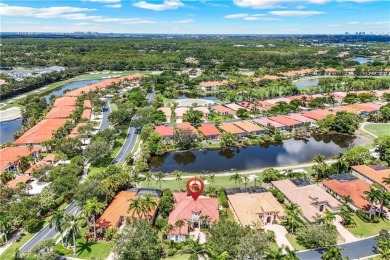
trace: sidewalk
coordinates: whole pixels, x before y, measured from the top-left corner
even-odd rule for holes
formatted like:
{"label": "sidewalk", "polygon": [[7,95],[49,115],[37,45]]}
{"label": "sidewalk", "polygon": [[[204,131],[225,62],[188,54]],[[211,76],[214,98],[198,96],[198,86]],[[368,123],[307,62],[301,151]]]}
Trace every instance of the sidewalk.
{"label": "sidewalk", "polygon": [[14,234],[8,241],[6,244],[1,247],[0,248],[0,255],[4,253],[12,244],[14,242],[20,237],[21,230],[20,230]]}
{"label": "sidewalk", "polygon": [[275,238],[277,245],[281,248],[287,247],[291,249],[292,250],[294,250],[293,246],[292,246],[288,240],[287,241],[286,234],[288,233],[285,227],[277,224],[268,224],[264,226],[264,230],[271,231],[273,231],[275,234]]}
{"label": "sidewalk", "polygon": [[345,228],[341,223],[342,219],[341,216],[337,215],[336,216],[335,220],[333,220],[333,224],[337,227],[336,228],[340,235],[344,238],[346,244],[347,243],[354,242],[360,240],[356,237]]}

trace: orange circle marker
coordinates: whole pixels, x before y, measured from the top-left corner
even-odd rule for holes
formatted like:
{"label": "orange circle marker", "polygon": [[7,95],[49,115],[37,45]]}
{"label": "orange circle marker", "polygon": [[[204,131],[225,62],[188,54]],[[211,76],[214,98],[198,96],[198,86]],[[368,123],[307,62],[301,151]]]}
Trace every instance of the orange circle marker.
{"label": "orange circle marker", "polygon": [[193,177],[188,180],[186,186],[188,192],[192,198],[196,201],[203,191],[205,186],[203,180],[197,177]]}

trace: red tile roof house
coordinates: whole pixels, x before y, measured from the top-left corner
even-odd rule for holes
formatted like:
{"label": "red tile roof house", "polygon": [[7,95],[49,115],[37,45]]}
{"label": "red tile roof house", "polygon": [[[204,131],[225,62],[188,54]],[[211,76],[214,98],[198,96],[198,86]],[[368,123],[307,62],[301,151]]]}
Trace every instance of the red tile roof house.
{"label": "red tile roof house", "polygon": [[267,128],[271,126],[272,127],[278,128],[280,129],[284,129],[286,126],[282,124],[275,121],[269,119],[265,117],[261,118],[253,119],[253,123],[254,122],[262,126]]}
{"label": "red tile roof house", "polygon": [[286,126],[286,130],[291,130],[296,127],[299,127],[304,125],[305,124],[301,122],[284,116],[279,115],[275,116],[269,117],[269,119],[277,122],[282,124]]}
{"label": "red tile roof house", "polygon": [[234,124],[248,133],[252,135],[258,136],[264,132],[264,129],[261,127],[248,121],[236,121],[238,122],[234,122]]}
{"label": "red tile roof house", "polygon": [[[219,220],[219,214],[218,203],[217,198],[213,198],[201,196],[195,201],[185,193],[174,193],[175,205],[173,211],[170,213],[168,223],[176,228],[170,231],[167,238],[175,242],[184,242],[187,240],[190,230],[191,224],[193,228],[197,228],[206,223],[202,223],[203,219],[202,216],[208,216],[207,223],[205,224],[211,224],[214,222]],[[184,220],[184,226],[180,228],[174,226],[178,220]]]}
{"label": "red tile roof house", "polygon": [[236,111],[227,107],[217,104],[211,107],[211,109],[213,109],[219,113],[221,115],[230,115],[234,116],[236,115]]}
{"label": "red tile roof house", "polygon": [[219,128],[225,132],[231,133],[232,134],[238,139],[239,139],[244,136],[247,136],[247,132],[240,128],[234,124],[230,122],[226,122],[228,123],[221,123],[219,127]]}
{"label": "red tile roof house", "polygon": [[174,134],[174,127],[169,125],[161,125],[159,126],[155,126],[155,131],[162,136],[163,140],[168,143],[172,143],[173,142]]}
{"label": "red tile roof house", "polygon": [[227,84],[229,82],[226,80],[222,80],[224,81],[212,81],[202,82],[199,84],[201,89],[205,91],[211,91],[218,90],[220,86],[223,86]]}
{"label": "red tile roof house", "polygon": [[285,116],[287,117],[304,123],[313,124],[317,121],[316,120],[303,116],[300,114],[296,113],[292,113],[288,115]]}
{"label": "red tile roof house", "polygon": [[18,171],[19,167],[19,158],[22,156],[31,156],[36,159],[40,154],[41,152],[41,148],[39,147],[34,147],[31,149],[28,147],[6,147],[0,150],[0,164],[1,166],[0,171],[9,171],[14,172]]}
{"label": "red tile roof house", "polygon": [[214,141],[218,141],[221,133],[213,124],[202,124],[198,129],[202,134],[206,140]]}
{"label": "red tile roof house", "polygon": [[332,180],[327,180],[322,183],[324,188],[331,194],[340,200],[342,197],[349,196],[353,202],[348,204],[355,210],[360,209],[365,211],[369,210],[370,204],[365,198],[365,191],[370,191],[370,185],[362,180],[361,179],[346,181],[342,181],[331,179]]}
{"label": "red tile roof house", "polygon": [[351,174],[366,182],[371,185],[374,183],[377,183],[389,191],[390,191],[390,185],[384,183],[382,179],[390,177],[390,169],[387,168],[381,165],[357,165],[351,167]]}

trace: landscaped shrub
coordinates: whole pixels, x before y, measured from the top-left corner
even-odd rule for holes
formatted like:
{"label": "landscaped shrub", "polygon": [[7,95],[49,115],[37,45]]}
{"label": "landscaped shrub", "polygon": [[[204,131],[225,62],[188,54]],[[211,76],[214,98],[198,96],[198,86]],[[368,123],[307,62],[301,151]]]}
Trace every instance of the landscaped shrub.
{"label": "landscaped shrub", "polygon": [[223,188],[221,188],[218,192],[218,199],[219,203],[223,208],[227,208],[229,207],[228,200],[226,196],[225,192]]}
{"label": "landscaped shrub", "polygon": [[379,221],[376,217],[374,212],[371,220],[369,214],[364,212],[365,211],[359,210],[358,211],[357,209],[356,214],[359,218],[365,222],[374,223],[379,223]]}
{"label": "landscaped shrub", "polygon": [[104,237],[109,240],[112,240],[117,233],[118,232],[118,228],[114,227],[115,228],[108,228],[104,234]]}
{"label": "landscaped shrub", "polygon": [[82,219],[79,221],[79,225],[82,229],[83,228],[87,227],[87,223],[86,219]]}
{"label": "landscaped shrub", "polygon": [[283,203],[285,200],[285,198],[283,194],[279,192],[278,192],[276,196],[277,201],[281,203]]}
{"label": "landscaped shrub", "polygon": [[177,243],[176,242],[175,247],[177,250],[181,250],[184,245],[185,247],[185,243],[183,242],[179,242],[181,243]]}
{"label": "landscaped shrub", "polygon": [[172,249],[168,249],[167,252],[167,256],[172,256],[176,254],[177,250],[176,248],[170,248]]}
{"label": "landscaped shrub", "polygon": [[34,233],[39,231],[42,227],[43,222],[40,219],[36,218],[32,218],[23,223],[25,224],[22,226],[30,233]]}

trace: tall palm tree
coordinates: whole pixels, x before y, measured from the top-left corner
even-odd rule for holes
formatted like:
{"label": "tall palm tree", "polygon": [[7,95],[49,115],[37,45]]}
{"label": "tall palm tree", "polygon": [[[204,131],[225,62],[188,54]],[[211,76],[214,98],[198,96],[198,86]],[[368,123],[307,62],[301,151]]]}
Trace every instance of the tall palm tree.
{"label": "tall palm tree", "polygon": [[378,244],[376,248],[376,249],[380,255],[381,259],[387,260],[390,259],[390,241],[386,240],[380,240],[379,242],[378,240]]}
{"label": "tall palm tree", "polygon": [[210,179],[210,184],[213,185],[215,181],[215,175],[214,174],[210,174],[208,177],[209,181]]}
{"label": "tall palm tree", "polygon": [[185,224],[184,220],[180,219],[175,222],[175,227],[179,228],[179,233],[181,236],[181,229]]}
{"label": "tall palm tree", "polygon": [[287,246],[284,247],[285,251],[285,256],[284,260],[299,260],[299,259],[296,255],[296,253],[297,251],[293,249],[289,249],[291,248]]}
{"label": "tall palm tree", "polygon": [[383,178],[383,183],[389,185],[390,185],[390,175],[387,177]]}
{"label": "tall palm tree", "polygon": [[235,183],[236,186],[237,184],[237,183],[242,181],[241,176],[240,174],[236,173],[230,177],[229,180],[230,181],[234,181]]}
{"label": "tall palm tree", "polygon": [[254,179],[254,186],[257,186],[257,182],[258,183],[261,185],[262,180],[261,179],[259,176],[256,176]]}
{"label": "tall palm tree", "polygon": [[211,248],[207,248],[206,251],[207,249],[208,258],[206,259],[213,260],[226,260],[230,259],[230,256],[228,252],[226,251],[225,251],[220,254],[219,254],[214,250]]}
{"label": "tall palm tree", "polygon": [[370,203],[370,207],[369,212],[370,220],[372,217],[373,209],[374,205],[377,201],[379,196],[379,193],[377,189],[372,186],[371,186],[369,191],[364,191],[365,196],[366,194],[365,199],[368,200]]}
{"label": "tall palm tree", "polygon": [[92,216],[94,228],[94,238],[96,241],[96,220],[97,216],[101,214],[104,210],[106,206],[106,204],[98,201],[97,198],[88,199],[84,207],[85,208],[85,212],[87,212]]}
{"label": "tall palm tree", "polygon": [[317,177],[318,179],[322,179],[324,176],[325,172],[327,168],[327,166],[325,162],[325,158],[324,156],[319,154],[314,156],[313,160],[316,164],[313,165],[312,168],[317,173]]}
{"label": "tall palm tree", "polygon": [[249,184],[249,177],[246,175],[242,175],[241,179],[242,177],[242,180],[243,184],[244,182],[244,186],[246,189],[248,182]]}
{"label": "tall palm tree", "polygon": [[278,249],[269,250],[266,254],[266,259],[273,260],[283,260],[285,256],[284,257],[283,250],[282,248],[276,248]]}
{"label": "tall palm tree", "polygon": [[341,252],[343,249],[339,247],[331,245],[332,246],[328,246],[326,251],[322,254],[321,259],[324,260],[343,260],[343,258]]}
{"label": "tall palm tree", "polygon": [[291,229],[291,233],[294,234],[294,227],[302,223],[302,221],[299,216],[302,215],[302,212],[298,205],[294,203],[288,203],[290,204],[286,204],[287,220],[286,220],[289,225],[290,225]]}
{"label": "tall palm tree", "polygon": [[380,205],[379,213],[379,217],[381,217],[383,210],[384,204],[390,201],[390,193],[384,188],[380,185],[376,183],[374,184],[373,184],[377,189],[378,194],[377,200]]}
{"label": "tall palm tree", "polygon": [[127,212],[131,212],[129,211],[133,210],[132,215],[133,218],[136,214],[138,218],[140,218],[142,217],[142,213],[145,212],[143,201],[142,197],[138,197],[134,199],[131,199],[127,200],[131,202],[130,204]]}
{"label": "tall palm tree", "polygon": [[158,173],[155,173],[156,184],[160,183],[158,184],[160,184],[160,189],[162,189],[162,183],[164,180],[165,175],[161,172],[156,172]]}
{"label": "tall palm tree", "polygon": [[174,172],[175,180],[178,181],[179,185],[179,192],[181,189],[181,182],[183,173],[179,172],[180,171],[176,171]]}
{"label": "tall palm tree", "polygon": [[4,235],[6,244],[8,241],[7,235],[9,230],[11,226],[11,221],[10,217],[3,212],[0,215],[0,232],[1,230]]}
{"label": "tall palm tree", "polygon": [[55,230],[61,234],[61,240],[63,245],[64,243],[64,239],[63,235],[64,229],[63,229],[66,224],[66,221],[65,210],[57,209],[59,210],[54,211],[52,215],[49,224],[50,222],[50,226],[54,225],[55,229]]}
{"label": "tall palm tree", "polygon": [[68,238],[69,240],[69,235],[72,235],[73,241],[73,249],[75,255],[76,253],[76,242],[77,244],[76,238],[79,233],[79,221],[81,220],[82,216],[80,215],[75,215],[65,214],[66,223],[65,226],[68,231]]}
{"label": "tall palm tree", "polygon": [[200,244],[199,242],[199,238],[196,240],[189,239],[187,242],[188,252],[190,255],[189,260],[199,260],[200,258],[205,259],[208,255],[208,253],[204,246],[205,245]]}
{"label": "tall palm tree", "polygon": [[147,184],[148,189],[149,187],[151,179],[152,180],[154,180],[153,173],[152,173],[149,171],[144,174]]}
{"label": "tall palm tree", "polygon": [[149,193],[145,195],[146,196],[142,198],[142,201],[141,201],[145,216],[148,219],[149,223],[151,219],[149,216],[150,212],[154,210],[157,206],[157,204],[155,198],[152,197],[150,193]]}

